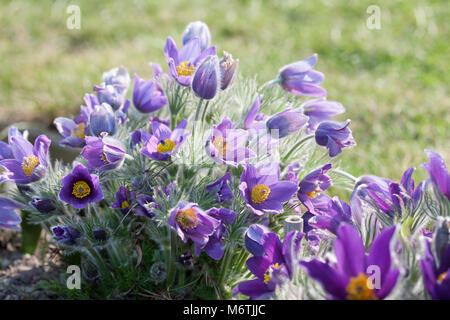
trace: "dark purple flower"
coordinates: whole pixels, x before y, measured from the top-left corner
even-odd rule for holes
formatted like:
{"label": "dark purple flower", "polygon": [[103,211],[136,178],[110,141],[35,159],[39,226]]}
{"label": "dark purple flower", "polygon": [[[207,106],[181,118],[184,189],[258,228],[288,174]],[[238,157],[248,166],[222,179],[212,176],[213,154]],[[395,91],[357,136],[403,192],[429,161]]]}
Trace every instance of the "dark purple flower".
{"label": "dark purple flower", "polygon": [[268,117],[268,116],[262,113],[259,113],[260,107],[261,101],[260,103],[260,98],[257,96],[252,106],[247,114],[245,119],[244,122],[244,129],[248,130],[250,129],[261,130],[266,128],[266,121]]}
{"label": "dark purple flower", "polygon": [[196,69],[192,81],[192,89],[197,96],[203,99],[209,100],[214,98],[219,90],[220,86],[220,75],[219,62],[217,56],[211,55],[205,58],[199,65]]}
{"label": "dark purple flower", "polygon": [[155,209],[158,209],[158,204],[155,203],[153,197],[150,196],[146,194],[138,194],[136,198],[137,205],[133,208],[133,214],[137,216],[141,216],[149,218],[153,218],[156,214]]}
{"label": "dark purple flower", "polygon": [[267,129],[271,132],[271,135],[279,138],[283,138],[296,132],[304,126],[309,119],[299,111],[293,110],[289,108],[272,116],[267,120],[266,125]]}
{"label": "dark purple flower", "polygon": [[266,226],[258,224],[252,224],[247,230],[244,237],[245,241],[245,245],[248,251],[255,256],[260,256],[264,255],[265,251],[263,244],[263,239],[264,235],[270,232],[270,231]]}
{"label": "dark purple flower", "polygon": [[90,114],[89,123],[90,131],[93,136],[99,137],[105,133],[112,137],[117,131],[117,121],[115,113],[112,109],[110,105],[104,103],[96,106],[94,111]]}
{"label": "dark purple flower", "polygon": [[427,153],[430,160],[428,163],[424,163],[423,165],[428,172],[431,181],[436,190],[440,190],[440,192],[450,200],[450,175],[447,170],[446,165],[444,161],[440,156],[440,155],[435,152],[430,150],[426,150],[426,154]]}
{"label": "dark purple flower", "polygon": [[144,143],[144,144],[150,139],[151,135],[151,134],[141,129],[137,129],[139,130],[136,130],[131,134],[130,145],[133,148],[137,145]]}
{"label": "dark purple flower", "polygon": [[222,257],[224,252],[223,247],[222,237],[226,234],[226,226],[232,224],[236,218],[236,214],[234,211],[224,208],[212,208],[208,210],[207,209],[206,214],[221,222],[214,232],[210,237],[206,245],[202,246],[196,243],[194,247],[196,255],[199,256],[202,250],[206,252],[206,254],[215,260],[220,260]]}
{"label": "dark purple flower", "polygon": [[79,230],[69,226],[55,226],[51,228],[53,235],[56,241],[62,244],[68,245],[72,245],[75,244],[77,239],[80,238],[80,234]]}
{"label": "dark purple flower", "polygon": [[242,129],[232,129],[232,122],[228,117],[224,117],[219,125],[213,126],[210,136],[206,143],[205,147],[207,154],[211,156],[216,162],[233,166],[238,166],[239,163],[244,160],[254,156],[253,152],[244,146],[248,138],[248,132]]}
{"label": "dark purple flower", "polygon": [[225,202],[232,199],[233,197],[232,191],[228,183],[229,182],[231,181],[231,173],[227,172],[225,175],[216,181],[206,186],[206,190],[215,194],[215,198],[218,203],[219,203]]}
{"label": "dark purple flower", "polygon": [[9,172],[8,176],[9,180],[13,181],[18,184],[26,184],[40,180],[45,176],[48,164],[47,159],[48,150],[51,142],[44,134],[37,137],[34,143],[34,146],[28,141],[20,135],[15,135],[10,138],[9,145],[13,158],[9,159],[0,160],[0,166],[4,167]]}
{"label": "dark purple flower", "polygon": [[200,41],[200,50],[202,51],[206,49],[210,46],[211,40],[211,35],[208,26],[203,22],[199,21],[195,21],[188,24],[188,25],[183,33],[183,45],[187,44],[191,39],[198,38]]}
{"label": "dark purple flower", "polygon": [[123,164],[124,160],[126,154],[124,145],[118,140],[106,136],[102,138],[92,137],[88,136],[86,139],[86,145],[81,152],[81,156],[87,160],[87,167],[90,169],[109,170],[113,170],[119,168]]}
{"label": "dark purple flower", "polygon": [[251,298],[269,298],[271,294],[275,291],[277,285],[288,279],[292,278],[294,266],[300,248],[300,244],[303,234],[295,231],[291,231],[286,236],[282,244],[277,234],[272,232],[265,233],[262,238],[262,247],[264,251],[262,255],[256,255],[247,260],[247,268],[258,278],[240,283],[234,292],[239,292]]}
{"label": "dark purple flower", "polygon": [[107,237],[107,234],[105,230],[97,227],[93,229],[93,235],[94,239],[101,242],[106,241]]}
{"label": "dark purple flower", "polygon": [[313,69],[317,61],[317,54],[315,54],[306,59],[292,63],[283,67],[279,72],[279,75],[277,80],[285,91],[298,95],[303,95],[315,97],[322,97],[327,95],[326,90],[318,86],[324,81],[324,74]]}
{"label": "dark purple flower", "polygon": [[54,211],[56,208],[54,204],[53,200],[52,200],[48,198],[34,197],[33,197],[31,202],[30,200],[30,205],[31,205],[37,209],[40,213],[48,213]]}
{"label": "dark purple flower", "polygon": [[332,116],[344,113],[345,109],[341,103],[335,101],[331,101],[324,99],[320,99],[316,100],[312,100],[307,102],[303,105],[304,114],[309,117],[308,124],[308,131],[310,132],[314,131],[319,123],[326,120],[330,120]]}
{"label": "dark purple flower", "polygon": [[353,224],[352,219],[351,208],[346,202],[341,200],[337,197],[333,197],[328,204],[328,210],[324,210],[318,215],[314,215],[309,221],[309,225],[316,228],[320,229],[324,229],[336,235],[338,229],[340,225],[344,223],[352,225]]}
{"label": "dark purple flower", "polygon": [[70,204],[75,208],[85,208],[89,202],[97,202],[103,199],[103,195],[98,176],[89,174],[89,172],[87,168],[80,164],[73,169],[72,173],[68,174],[61,180],[62,186],[59,195],[60,200]]}
{"label": "dark purple flower", "polygon": [[236,73],[239,63],[239,59],[234,60],[231,54],[225,51],[223,51],[223,57],[219,62],[221,78],[221,90],[223,90],[227,89],[233,80],[237,72]]}
{"label": "dark purple flower", "polygon": [[152,135],[147,141],[144,146],[140,151],[142,154],[155,160],[168,160],[172,155],[176,153],[181,146],[186,140],[190,133],[184,132],[187,125],[187,119],[182,119],[175,129],[172,131],[165,125],[161,123],[157,122],[152,122]]}
{"label": "dark purple flower", "polygon": [[344,224],[339,227],[334,245],[334,249],[337,261],[335,265],[322,262],[317,259],[309,261],[301,261],[299,264],[305,267],[310,277],[321,283],[323,287],[331,299],[346,300],[372,300],[383,299],[391,292],[397,281],[399,274],[399,270],[392,267],[391,258],[390,242],[395,232],[395,226],[385,230],[378,235],[373,242],[369,251],[368,255],[366,255],[364,244],[357,230],[349,224]]}
{"label": "dark purple flower", "polygon": [[242,196],[245,201],[248,208],[257,215],[263,215],[265,212],[275,214],[283,212],[284,209],[282,203],[290,200],[297,190],[297,186],[295,183],[288,181],[280,181],[280,174],[279,165],[272,163],[261,166],[257,168],[250,163],[246,163],[240,179],[240,183],[239,188]]}
{"label": "dark purple flower", "polygon": [[299,188],[297,194],[298,198],[309,211],[314,214],[319,214],[321,208],[327,208],[330,197],[322,193],[332,186],[332,182],[330,177],[325,174],[332,166],[331,164],[326,164],[321,168],[313,171],[305,176],[300,182],[298,186]]}
{"label": "dark purple flower", "polygon": [[155,82],[151,80],[146,81],[140,78],[136,73],[134,78],[133,99],[133,103],[137,110],[143,113],[148,113],[153,112],[162,108],[167,104],[167,98],[164,93],[161,87]]}
{"label": "dark purple flower", "polygon": [[204,50],[201,49],[201,42],[199,38],[193,38],[185,43],[179,51],[174,41],[171,37],[167,37],[166,44],[164,50],[165,57],[170,69],[171,76],[182,86],[190,86],[192,77],[197,66],[207,55],[216,55],[216,50],[215,45]]}
{"label": "dark purple flower", "polygon": [[208,243],[210,238],[215,232],[217,227],[220,225],[221,221],[214,218],[199,208],[197,204],[183,201],[170,211],[168,223],[174,228],[181,239],[186,243],[188,238],[192,239],[195,245],[199,246],[200,248],[204,248]]}
{"label": "dark purple flower", "polygon": [[129,211],[131,207],[132,201],[134,201],[135,197],[135,193],[130,191],[125,187],[124,186],[120,186],[118,191],[116,193],[116,201],[112,204],[112,208],[120,209],[123,214],[127,214]]}
{"label": "dark purple flower", "polygon": [[329,151],[329,156],[334,157],[341,153],[341,149],[343,148],[352,146],[356,144],[353,138],[351,130],[347,127],[351,122],[349,120],[343,123],[332,121],[325,121],[320,123],[315,133],[315,139],[317,144],[321,146],[325,146]]}
{"label": "dark purple flower", "polygon": [[431,242],[426,240],[426,248],[425,257],[420,261],[423,279],[425,287],[433,300],[450,300],[450,246],[448,243],[446,248],[437,260],[435,257],[431,249]]}
{"label": "dark purple flower", "polygon": [[20,209],[26,207],[24,205],[18,202],[8,198],[0,197],[0,228],[5,228],[9,229],[20,230],[19,225],[22,221],[21,217],[13,210]]}

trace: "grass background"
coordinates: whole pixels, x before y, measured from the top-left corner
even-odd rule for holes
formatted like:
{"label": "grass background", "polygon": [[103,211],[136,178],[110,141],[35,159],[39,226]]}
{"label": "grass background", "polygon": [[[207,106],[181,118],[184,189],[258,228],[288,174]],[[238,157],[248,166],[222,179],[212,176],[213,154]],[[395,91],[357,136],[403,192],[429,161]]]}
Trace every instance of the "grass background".
{"label": "grass background", "polygon": [[[240,72],[247,76],[258,73],[261,83],[275,77],[279,68],[286,64],[306,57],[315,52],[319,54],[317,69],[326,74],[324,86],[328,91],[328,99],[342,102],[348,111],[339,120],[352,119],[351,127],[358,145],[352,149],[344,151],[341,157],[344,168],[354,175],[370,173],[398,180],[408,166],[417,166],[426,161],[424,148],[430,148],[440,153],[449,165],[450,153],[449,45],[450,33],[448,20],[450,7],[446,0],[436,1],[315,0],[311,1],[289,0],[272,1],[254,0],[226,0],[204,1],[200,0],[68,1],[2,1],[0,5],[0,127],[19,121],[36,121],[48,127],[56,116],[70,116],[77,112],[85,92],[91,92],[93,84],[99,84],[102,72],[116,66],[124,65],[132,75],[135,71],[142,77],[151,76],[148,61],[158,62],[167,70],[162,51],[167,36],[172,35],[180,44],[182,31],[190,21],[203,20],[209,25],[213,40],[219,51],[227,50],[240,60]],[[77,4],[81,9],[81,30],[66,29],[67,9],[68,4]],[[377,4],[381,10],[381,30],[369,30],[366,25],[368,5]],[[426,174],[421,170],[417,177],[424,178]]]}

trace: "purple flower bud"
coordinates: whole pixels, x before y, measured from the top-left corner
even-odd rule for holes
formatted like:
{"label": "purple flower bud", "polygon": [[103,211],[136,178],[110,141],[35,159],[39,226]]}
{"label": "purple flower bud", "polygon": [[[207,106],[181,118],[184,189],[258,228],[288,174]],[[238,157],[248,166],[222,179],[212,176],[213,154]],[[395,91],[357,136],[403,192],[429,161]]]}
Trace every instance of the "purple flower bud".
{"label": "purple flower bud", "polygon": [[225,90],[231,83],[234,78],[235,75],[239,64],[239,59],[233,60],[232,55],[225,51],[223,53],[223,58],[219,61],[221,76],[221,90]]}
{"label": "purple flower bud", "polygon": [[[288,108],[288,109],[279,113],[274,115],[267,120],[266,125],[267,128],[271,133],[273,129],[278,131],[278,137],[282,138],[294,133],[301,129],[306,123],[308,120],[308,118],[300,112]],[[276,131],[275,134],[276,137]]]}
{"label": "purple flower bud", "polygon": [[211,55],[204,59],[196,70],[192,82],[192,88],[196,95],[203,99],[213,99],[219,90],[220,72],[219,64],[217,56]]}
{"label": "purple flower bud", "polygon": [[321,146],[325,146],[329,151],[329,156],[334,157],[341,153],[342,149],[343,148],[352,146],[356,144],[353,138],[351,130],[347,127],[351,122],[349,120],[343,123],[332,121],[327,121],[320,123],[316,131],[315,136],[316,143]]}
{"label": "purple flower bud", "polygon": [[33,197],[32,200],[31,202],[30,200],[30,204],[34,207],[41,213],[48,213],[55,210],[56,208],[52,200],[48,198]]}
{"label": "purple flower bud", "polygon": [[52,231],[55,239],[57,242],[68,245],[72,245],[76,243],[76,241],[80,236],[80,232],[76,229],[72,227],[68,226],[56,226],[51,228]]}
{"label": "purple flower bud", "polygon": [[229,182],[231,181],[231,175],[228,171],[225,175],[216,181],[210,184],[205,187],[206,190],[215,194],[215,198],[217,202],[221,203],[232,199],[233,195],[230,187],[228,183]]}
{"label": "purple flower bud", "polygon": [[155,82],[151,80],[146,81],[140,78],[135,74],[134,86],[133,93],[133,103],[137,110],[143,113],[148,113],[153,112],[160,109],[167,104],[167,99],[161,87]]}
{"label": "purple flower bud", "polygon": [[106,241],[107,237],[107,235],[106,231],[100,228],[94,228],[93,231],[93,235],[95,240],[100,241]]}
{"label": "purple flower bud", "polygon": [[116,86],[120,86],[121,90],[119,92],[125,96],[126,91],[128,88],[130,84],[130,78],[129,74],[126,69],[122,67],[117,67],[119,68],[114,68],[108,71],[103,73],[103,77],[102,78],[104,86],[111,85]]}
{"label": "purple flower bud", "polygon": [[121,86],[117,85],[107,85],[103,87],[98,86],[94,86],[94,90],[97,92],[98,100],[100,104],[105,103],[109,104],[114,110],[118,110],[123,104],[125,100],[125,96],[120,92],[123,92],[123,88]]}
{"label": "purple flower bud", "polygon": [[185,30],[183,34],[183,45],[184,45],[192,39],[195,38],[199,38],[200,42],[200,47],[201,51],[202,51],[209,47],[211,40],[211,35],[208,27],[205,23],[200,21],[195,21],[197,22],[193,22],[189,23]]}
{"label": "purple flower bud", "polygon": [[90,129],[93,136],[99,137],[102,133],[106,132],[109,136],[113,136],[117,130],[117,124],[115,114],[110,105],[103,102],[101,106],[96,106],[94,111],[90,115]]}

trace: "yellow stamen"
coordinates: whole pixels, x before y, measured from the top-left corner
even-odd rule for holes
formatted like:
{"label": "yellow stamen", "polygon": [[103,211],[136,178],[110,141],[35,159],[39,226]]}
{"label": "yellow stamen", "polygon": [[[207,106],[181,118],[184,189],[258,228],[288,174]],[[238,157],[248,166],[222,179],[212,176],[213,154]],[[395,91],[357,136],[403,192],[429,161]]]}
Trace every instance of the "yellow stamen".
{"label": "yellow stamen", "polygon": [[195,69],[194,65],[191,64],[187,61],[183,61],[176,67],[177,73],[180,76],[191,76],[193,73]]}
{"label": "yellow stamen", "polygon": [[81,199],[87,196],[91,193],[91,190],[88,184],[84,181],[78,181],[73,184],[73,189],[72,194],[76,197],[80,199]]}
{"label": "yellow stamen", "polygon": [[260,184],[253,187],[251,193],[251,198],[252,202],[257,203],[261,203],[265,201],[269,196],[270,192],[270,188],[266,185],[262,184]]}
{"label": "yellow stamen", "polygon": [[158,144],[157,149],[158,153],[162,153],[172,151],[175,147],[175,142],[169,139],[165,139],[167,140],[162,141]]}
{"label": "yellow stamen", "polygon": [[85,138],[85,127],[86,127],[85,123],[81,122],[71,131],[71,136],[77,137],[83,139]]}
{"label": "yellow stamen", "polygon": [[447,272],[443,272],[445,273],[441,273],[438,278],[437,281],[440,285],[444,280],[447,274]]}
{"label": "yellow stamen", "polygon": [[346,288],[347,296],[347,300],[376,300],[377,298],[373,289],[368,288],[368,279],[364,273],[360,273],[357,277],[350,278],[350,282]]}
{"label": "yellow stamen", "polygon": [[218,156],[221,157],[225,154],[227,153],[227,147],[225,138],[221,137],[214,137],[212,141],[212,143],[214,146],[218,151]]}
{"label": "yellow stamen", "polygon": [[123,201],[121,205],[121,209],[125,209],[129,207],[130,206],[128,202],[127,201]]}
{"label": "yellow stamen", "polygon": [[177,223],[184,229],[195,228],[198,224],[198,219],[196,214],[195,209],[191,208],[189,209],[181,210],[177,212],[176,219]]}
{"label": "yellow stamen", "polygon": [[271,279],[271,273],[273,269],[279,269],[281,267],[278,263],[274,263],[276,264],[273,264],[268,268],[264,274],[264,283],[267,284],[268,284]]}
{"label": "yellow stamen", "polygon": [[22,164],[22,169],[25,174],[29,177],[30,177],[32,173],[35,168],[39,163],[39,159],[35,156],[34,155],[30,156],[24,157]]}
{"label": "yellow stamen", "polygon": [[316,189],[317,190],[311,191],[313,192],[308,192],[307,195],[310,199],[313,199],[320,195],[321,190],[318,186]]}

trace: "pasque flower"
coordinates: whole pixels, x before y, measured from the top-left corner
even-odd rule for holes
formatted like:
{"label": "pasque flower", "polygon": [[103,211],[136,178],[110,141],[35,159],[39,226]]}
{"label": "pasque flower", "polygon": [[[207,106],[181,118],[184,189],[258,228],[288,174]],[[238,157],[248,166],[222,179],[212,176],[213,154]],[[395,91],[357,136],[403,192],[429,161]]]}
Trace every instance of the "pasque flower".
{"label": "pasque flower", "polygon": [[86,139],[86,145],[81,152],[81,156],[87,160],[87,166],[89,169],[112,170],[119,168],[123,163],[126,155],[125,151],[125,147],[122,142],[116,139],[106,136],[100,138],[87,136]]}
{"label": "pasque flower", "polygon": [[309,118],[307,126],[309,132],[314,131],[319,123],[323,121],[330,120],[333,116],[344,113],[345,109],[341,103],[324,99],[317,99],[315,100],[311,100],[307,102],[303,105],[304,114]]}
{"label": "pasque flower", "polygon": [[227,117],[224,117],[219,125],[213,126],[210,137],[208,139],[205,146],[207,154],[211,156],[216,161],[221,164],[225,164],[233,166],[237,166],[242,161],[249,158],[254,157],[254,153],[244,146],[248,138],[248,132],[241,129],[233,129],[231,120]]}
{"label": "pasque flower", "polygon": [[135,198],[135,193],[131,191],[129,191],[126,187],[122,186],[120,186],[118,191],[116,193],[116,201],[112,204],[112,208],[120,209],[123,214],[127,214],[128,213]]}
{"label": "pasque flower", "polygon": [[244,129],[248,130],[251,129],[258,130],[265,129],[266,127],[266,121],[268,117],[268,116],[262,113],[259,113],[260,107],[261,101],[260,103],[260,98],[257,96],[252,106],[246,116],[244,122]]}
{"label": "pasque flower", "polygon": [[74,168],[72,172],[64,177],[61,181],[62,187],[59,193],[60,200],[70,204],[76,209],[85,208],[90,202],[97,202],[103,199],[103,193],[99,181],[99,177],[96,175],[90,174],[87,168],[80,164]]}
{"label": "pasque flower", "polygon": [[296,132],[302,128],[306,123],[309,119],[300,111],[293,110],[289,108],[272,116],[266,121],[266,126],[271,135],[279,138],[283,138]]}
{"label": "pasque flower", "polygon": [[194,38],[198,38],[200,41],[200,47],[201,51],[202,51],[206,49],[210,46],[211,40],[211,35],[208,26],[203,22],[199,21],[195,21],[188,24],[186,28],[183,33],[183,45],[184,45]]}
{"label": "pasque flower", "polygon": [[209,55],[201,62],[195,71],[192,81],[192,89],[197,96],[203,99],[209,100],[214,98],[219,90],[220,86],[220,75],[219,62],[217,56],[213,55]]}
{"label": "pasque flower", "polygon": [[282,244],[277,234],[272,232],[263,234],[262,239],[262,246],[263,250],[258,254],[254,254],[246,263],[248,268],[257,278],[253,280],[246,281],[239,284],[234,293],[241,293],[252,298],[256,298],[269,299],[274,292],[277,286],[286,280],[292,278],[297,256],[300,248],[300,244],[303,234],[295,231],[291,231],[286,236]]}
{"label": "pasque flower", "polygon": [[208,243],[210,238],[215,232],[217,227],[220,225],[221,221],[209,215],[200,208],[199,208],[198,204],[183,201],[170,211],[168,222],[176,231],[179,237],[186,243],[188,238],[192,239],[195,245],[199,246],[200,248],[204,248]]}
{"label": "pasque flower", "polygon": [[322,193],[332,186],[332,181],[330,177],[326,173],[332,166],[331,164],[327,164],[322,167],[309,173],[299,182],[297,194],[298,198],[307,209],[310,212],[314,214],[319,214],[322,209],[327,208],[330,197]]}
{"label": "pasque flower", "polygon": [[90,115],[89,121],[90,131],[93,136],[99,137],[106,132],[109,136],[113,136],[117,131],[117,122],[115,114],[113,110],[110,105],[105,103],[96,106],[94,110]]}
{"label": "pasque flower", "polygon": [[250,163],[246,163],[240,179],[240,183],[239,188],[242,196],[245,201],[248,208],[257,215],[263,215],[265,212],[274,214],[283,212],[283,207],[282,203],[290,200],[297,190],[297,184],[289,181],[280,181],[280,172],[279,165],[272,163],[261,166],[257,168]]}
{"label": "pasque flower", "polygon": [[165,160],[169,159],[172,155],[176,153],[181,146],[186,140],[190,133],[186,133],[185,129],[187,125],[187,119],[182,119],[175,129],[172,131],[165,125],[159,122],[152,122],[152,135],[146,142],[143,148],[140,150],[142,154],[155,160]]}
{"label": "pasque flower", "polygon": [[130,76],[126,68],[122,67],[117,67],[103,73],[102,80],[103,87],[104,86],[110,85],[115,86],[115,87],[124,97],[129,86],[130,84]]}
{"label": "pasque flower", "polygon": [[96,91],[98,99],[100,104],[105,103],[110,105],[114,110],[118,110],[125,102],[125,97],[123,94],[123,90],[122,86],[118,85],[107,85],[103,86],[94,86],[94,90]]}
{"label": "pasque flower", "polygon": [[231,173],[227,172],[225,175],[214,182],[206,186],[205,189],[210,192],[214,194],[215,194],[215,198],[218,203],[226,202],[227,201],[232,199],[233,197],[232,191],[228,183],[231,181]]}
{"label": "pasque flower", "polygon": [[237,72],[238,67],[239,63],[239,59],[233,59],[231,54],[225,51],[223,53],[223,57],[219,62],[221,78],[221,87],[220,85],[221,90],[224,90],[228,88],[232,82]]}
{"label": "pasque flower", "polygon": [[0,160],[0,166],[4,168],[8,171],[8,179],[18,184],[26,184],[40,180],[45,176],[48,164],[47,159],[48,150],[51,142],[44,134],[37,137],[34,143],[34,146],[28,141],[20,135],[15,135],[9,138],[9,147],[13,158],[9,159]]}
{"label": "pasque flower", "polygon": [[[337,263],[335,264],[321,262],[317,258],[310,261],[301,261],[300,265],[304,266],[311,277],[320,283],[331,299],[344,300],[372,300],[383,299],[391,292],[397,281],[399,274],[399,270],[392,266],[390,244],[395,231],[395,226],[381,232],[372,243],[368,255],[366,254],[364,245],[358,231],[352,225],[344,224],[339,227],[334,245],[334,251],[336,255]],[[370,278],[375,272],[379,278],[372,282]]]}
{"label": "pasque flower", "polygon": [[33,197],[29,204],[36,208],[40,213],[48,213],[54,211],[56,208],[52,199],[40,197]]}
{"label": "pasque flower", "polygon": [[326,90],[318,86],[324,81],[324,74],[313,69],[317,61],[317,54],[315,54],[310,57],[287,65],[280,69],[277,81],[285,91],[298,95],[303,95],[315,97],[322,97],[327,95]]}
{"label": "pasque flower", "polygon": [[20,230],[19,224],[21,223],[22,219],[14,210],[21,209],[25,207],[24,205],[18,202],[8,198],[0,197],[0,228],[4,228],[11,229]]}
{"label": "pasque flower", "polygon": [[140,79],[136,73],[134,78],[133,99],[133,103],[137,110],[143,113],[148,113],[153,112],[162,108],[167,104],[167,98],[164,93],[162,89],[157,83],[152,80],[146,80]]}
{"label": "pasque flower", "polygon": [[343,123],[332,121],[325,121],[320,123],[315,133],[315,139],[317,144],[321,146],[325,146],[329,151],[329,156],[334,157],[341,153],[342,149],[343,148],[352,146],[356,144],[353,138],[351,130],[348,127],[351,121],[343,122]]}
{"label": "pasque flower", "polygon": [[75,244],[77,239],[80,238],[81,234],[80,233],[77,229],[70,226],[55,226],[51,228],[51,230],[56,241],[62,244],[68,245],[72,245]]}
{"label": "pasque flower", "polygon": [[310,226],[320,229],[324,229],[336,235],[339,227],[341,225],[344,223],[352,225],[352,215],[350,206],[346,202],[341,200],[336,196],[329,200],[328,209],[321,212],[321,214],[312,216],[308,222]]}
{"label": "pasque flower", "polygon": [[425,256],[420,261],[423,279],[425,287],[433,300],[450,300],[450,244],[447,243],[447,248],[441,253],[437,252],[438,257],[436,259],[432,249],[432,244],[429,240],[425,240],[426,244]]}
{"label": "pasque flower", "polygon": [[264,235],[270,232],[270,231],[266,226],[258,224],[251,224],[247,230],[244,237],[246,249],[253,255],[258,256],[264,255],[265,250],[263,245],[263,241]]}
{"label": "pasque flower", "polygon": [[174,41],[171,37],[167,37],[166,44],[164,50],[165,57],[170,69],[171,76],[182,86],[190,86],[192,77],[197,66],[203,59],[209,55],[216,55],[216,50],[215,46],[202,50],[201,45],[201,41],[198,37],[193,38],[186,42],[179,51]]}
{"label": "pasque flower", "polygon": [[429,162],[422,164],[428,172],[430,180],[434,187],[450,200],[450,175],[447,170],[446,165],[444,161],[439,154],[435,152],[430,150],[425,150],[429,158]]}

